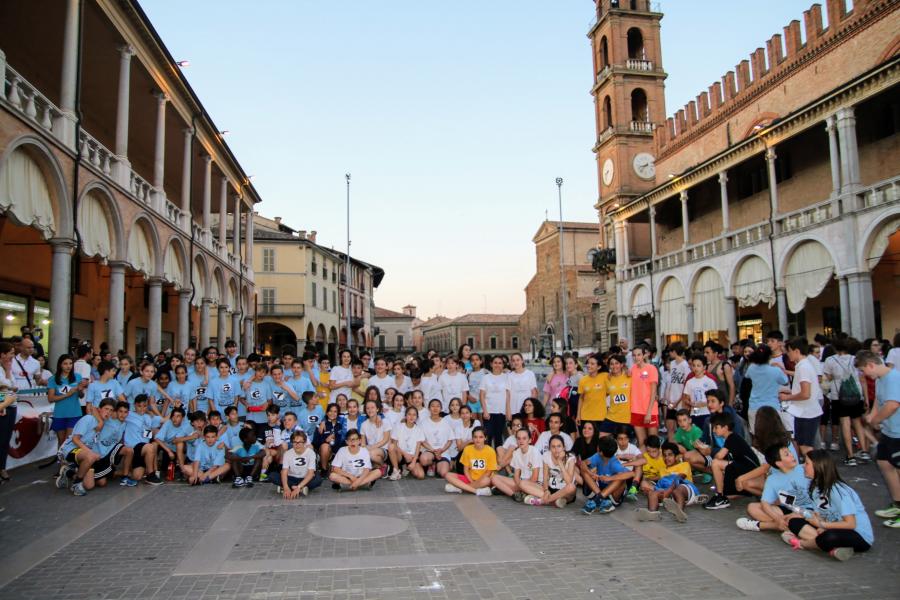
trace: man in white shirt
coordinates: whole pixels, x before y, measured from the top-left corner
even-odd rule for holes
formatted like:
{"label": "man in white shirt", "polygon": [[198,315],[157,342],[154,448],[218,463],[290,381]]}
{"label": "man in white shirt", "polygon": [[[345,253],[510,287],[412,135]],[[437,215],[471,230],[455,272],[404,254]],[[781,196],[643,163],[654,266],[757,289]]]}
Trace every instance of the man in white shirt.
{"label": "man in white shirt", "polygon": [[779,392],[779,400],[788,405],[786,410],[794,419],[794,436],[801,453],[805,455],[814,449],[815,438],[823,411],[821,405],[823,396],[815,368],[808,359],[809,347],[805,338],[794,338],[786,343],[787,358],[795,363],[791,392]]}
{"label": "man in white shirt", "polygon": [[40,363],[32,356],[34,352],[34,342],[28,338],[24,338],[19,345],[19,351],[13,359],[11,366],[12,373],[16,387],[21,390],[34,388],[43,385],[44,382],[40,379]]}

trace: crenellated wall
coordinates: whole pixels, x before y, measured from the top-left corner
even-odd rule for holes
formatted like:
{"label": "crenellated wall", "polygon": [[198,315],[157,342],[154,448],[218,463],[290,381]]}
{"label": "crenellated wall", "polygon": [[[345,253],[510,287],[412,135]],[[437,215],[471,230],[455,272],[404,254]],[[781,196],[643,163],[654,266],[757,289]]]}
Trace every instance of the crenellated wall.
{"label": "crenellated wall", "polygon": [[814,3],[803,15],[803,31],[799,20],[792,20],[784,29],[783,34],[775,34],[761,47],[682,108],[655,130],[654,139],[657,157],[657,184],[665,181],[669,174],[677,174],[751,135],[756,125],[765,125],[803,106],[829,90],[873,68],[894,54],[900,44],[900,17],[897,0],[856,0],[848,12],[846,0],[826,0],[828,27],[823,24],[822,6]]}

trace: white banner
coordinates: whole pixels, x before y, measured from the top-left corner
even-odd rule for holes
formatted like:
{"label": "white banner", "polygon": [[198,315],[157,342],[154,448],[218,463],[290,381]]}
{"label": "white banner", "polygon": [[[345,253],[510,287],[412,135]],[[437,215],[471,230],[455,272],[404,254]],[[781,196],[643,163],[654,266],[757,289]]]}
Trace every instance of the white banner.
{"label": "white banner", "polygon": [[52,408],[48,402],[46,392],[36,394],[17,394],[17,411],[16,422],[10,443],[7,467],[10,469],[44,459],[55,455],[57,451],[57,438],[55,432],[50,431]]}

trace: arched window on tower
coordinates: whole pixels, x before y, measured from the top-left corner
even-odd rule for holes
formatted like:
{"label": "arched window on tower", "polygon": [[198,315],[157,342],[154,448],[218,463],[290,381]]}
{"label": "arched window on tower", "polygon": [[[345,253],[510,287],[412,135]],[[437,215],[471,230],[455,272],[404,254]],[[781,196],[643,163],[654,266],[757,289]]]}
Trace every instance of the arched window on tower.
{"label": "arched window on tower", "polygon": [[631,97],[632,117],[632,121],[641,121],[645,122],[649,120],[647,101],[647,96],[643,89],[637,88],[632,91]]}
{"label": "arched window on tower", "polygon": [[600,57],[600,69],[606,68],[609,64],[609,59],[608,42],[606,36],[602,36],[600,43],[599,55]]}
{"label": "arched window on tower", "polygon": [[613,118],[612,113],[611,100],[609,96],[605,96],[603,103],[603,124],[605,125],[604,129],[609,129],[613,127]]}
{"label": "arched window on tower", "polygon": [[642,60],[646,60],[646,55],[642,32],[637,28],[632,28],[627,31],[627,37],[628,57],[631,59]]}

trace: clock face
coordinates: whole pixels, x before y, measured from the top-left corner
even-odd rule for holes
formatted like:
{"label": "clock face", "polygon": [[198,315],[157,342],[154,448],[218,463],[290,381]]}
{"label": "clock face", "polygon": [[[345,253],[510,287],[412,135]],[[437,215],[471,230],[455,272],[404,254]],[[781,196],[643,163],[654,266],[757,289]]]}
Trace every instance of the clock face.
{"label": "clock face", "polygon": [[653,179],[655,176],[655,159],[651,154],[644,152],[635,155],[633,159],[633,168],[636,174],[643,179]]}
{"label": "clock face", "polygon": [[612,181],[614,174],[614,164],[612,160],[608,158],[603,164],[602,171],[602,178],[604,185],[609,186]]}

